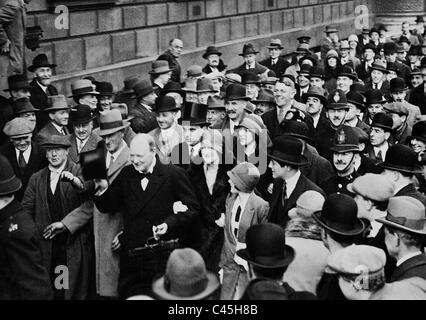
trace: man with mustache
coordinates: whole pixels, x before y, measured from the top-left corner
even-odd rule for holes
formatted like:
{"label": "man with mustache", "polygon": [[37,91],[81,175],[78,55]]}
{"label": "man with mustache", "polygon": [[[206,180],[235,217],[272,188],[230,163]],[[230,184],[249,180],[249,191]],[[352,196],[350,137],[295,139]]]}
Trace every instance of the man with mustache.
{"label": "man with mustache", "polygon": [[226,68],[227,67],[220,58],[222,54],[215,46],[208,46],[205,53],[204,53],[202,57],[207,60],[207,65],[202,69],[202,73],[209,74],[213,72],[223,72]]}
{"label": "man with mustache", "polygon": [[[28,71],[34,73],[34,78],[30,85],[30,91],[31,95],[30,100],[34,107],[43,110],[47,108],[47,104],[48,96],[58,95],[58,91],[56,87],[51,84],[52,70],[56,65],[49,62],[46,54],[38,54],[33,60],[32,65],[28,67]],[[47,113],[41,113],[39,119],[37,119],[37,129],[41,130],[40,129],[49,122],[49,118]]]}

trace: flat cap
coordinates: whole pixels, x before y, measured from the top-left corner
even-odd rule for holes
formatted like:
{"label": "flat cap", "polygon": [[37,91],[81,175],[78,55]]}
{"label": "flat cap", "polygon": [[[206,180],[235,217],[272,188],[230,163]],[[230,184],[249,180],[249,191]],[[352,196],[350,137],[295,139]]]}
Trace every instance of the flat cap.
{"label": "flat cap", "polygon": [[51,135],[41,143],[41,146],[45,148],[69,148],[71,145],[69,140],[69,136],[59,135]]}
{"label": "flat cap", "polygon": [[325,201],[325,197],[318,192],[313,190],[308,190],[300,195],[296,202],[297,207],[289,211],[289,218],[293,218],[297,216],[304,218],[308,218],[312,216],[313,213],[322,210],[323,205]]}
{"label": "flat cap", "polygon": [[400,102],[394,102],[392,103],[388,103],[384,105],[384,109],[385,109],[387,113],[394,113],[396,114],[408,116],[409,112],[407,108]]}
{"label": "flat cap", "polygon": [[24,118],[20,118],[18,117],[6,123],[3,129],[3,131],[7,136],[12,137],[26,136],[30,134],[34,131],[35,127],[35,123]]}
{"label": "flat cap", "polygon": [[376,201],[384,201],[388,200],[393,196],[394,192],[394,188],[391,182],[387,178],[382,175],[378,174],[368,173],[364,175],[357,178],[351,183],[347,185],[347,188],[350,192],[358,194],[368,199]]}

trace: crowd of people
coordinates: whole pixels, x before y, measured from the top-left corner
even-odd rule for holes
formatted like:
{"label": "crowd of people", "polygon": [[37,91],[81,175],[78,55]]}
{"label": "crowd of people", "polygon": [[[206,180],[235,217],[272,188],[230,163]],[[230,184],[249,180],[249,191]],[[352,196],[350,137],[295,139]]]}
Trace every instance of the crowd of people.
{"label": "crowd of people", "polygon": [[426,299],[425,211],[426,201],[426,33],[423,17],[417,17],[415,29],[404,21],[401,34],[388,37],[386,27],[378,25],[340,40],[338,28],[326,26],[320,52],[314,52],[310,46],[310,35],[299,37],[296,51],[288,59],[281,39],[271,39],[266,49],[268,59],[257,61],[259,52],[252,43],[244,44],[241,51],[242,65],[232,68],[226,64],[218,47],[208,46],[202,56],[207,65],[193,65],[183,71],[178,61],[185,44],[179,39],[170,39],[169,48],[153,62],[150,74],[129,76],[120,91],[115,91],[110,79],[96,79],[90,75],[71,83],[72,96],[66,97],[52,83],[52,70],[56,67],[44,53],[36,55],[28,69],[35,77],[30,81],[25,73],[8,76],[7,97],[0,97],[0,299],[108,300],[112,299],[341,300]]}

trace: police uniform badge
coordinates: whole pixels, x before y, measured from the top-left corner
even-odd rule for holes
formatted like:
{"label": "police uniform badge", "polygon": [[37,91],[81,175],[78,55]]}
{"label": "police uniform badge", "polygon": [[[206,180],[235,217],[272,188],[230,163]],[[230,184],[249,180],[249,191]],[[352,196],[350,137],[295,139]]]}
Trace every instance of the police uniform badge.
{"label": "police uniform badge", "polygon": [[337,139],[337,144],[343,144],[346,140],[346,135],[344,131],[345,130],[341,130],[338,132]]}
{"label": "police uniform badge", "polygon": [[333,97],[333,100],[337,103],[339,102],[341,98],[339,93],[340,92],[336,91]]}
{"label": "police uniform badge", "polygon": [[15,231],[18,230],[18,225],[13,223],[12,223],[9,225],[8,232],[10,232],[10,233]]}

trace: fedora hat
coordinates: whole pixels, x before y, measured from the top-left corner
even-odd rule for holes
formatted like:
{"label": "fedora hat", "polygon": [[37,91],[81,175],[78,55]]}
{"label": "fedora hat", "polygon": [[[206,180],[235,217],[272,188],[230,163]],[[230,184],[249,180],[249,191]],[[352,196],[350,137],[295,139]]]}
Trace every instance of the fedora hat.
{"label": "fedora hat", "polygon": [[137,99],[145,96],[153,92],[154,92],[151,81],[147,79],[143,79],[138,82],[133,86],[133,90]]}
{"label": "fedora hat", "polygon": [[281,122],[279,126],[279,130],[280,134],[290,136],[301,139],[305,141],[312,141],[312,140],[309,136],[309,129],[306,123],[302,121],[292,120],[285,120]]}
{"label": "fedora hat", "polygon": [[202,67],[198,65],[191,65],[187,70],[187,79],[188,77],[197,78],[203,76]]}
{"label": "fedora hat", "polygon": [[343,77],[347,77],[355,81],[357,80],[357,76],[356,74],[351,67],[347,65],[343,65],[343,66],[339,68],[337,75],[337,77],[341,76]]}
{"label": "fedora hat", "polygon": [[106,150],[104,141],[103,140],[98,143],[97,147],[93,150],[88,151],[80,153],[80,166],[81,164],[83,178],[86,180],[101,179],[107,179],[106,156]]}
{"label": "fedora hat", "polygon": [[20,98],[14,101],[13,106],[14,111],[15,115],[18,115],[29,112],[36,112],[40,111],[40,110],[34,107],[28,98],[24,97],[25,98]]}
{"label": "fedora hat", "polygon": [[409,173],[421,173],[422,170],[419,164],[417,155],[409,146],[400,144],[396,144],[391,146],[386,153],[385,161],[378,164],[379,167],[390,170]]}
{"label": "fedora hat", "polygon": [[59,135],[50,135],[39,145],[43,147],[44,148],[63,148],[68,149],[71,145],[70,141],[69,140],[69,136]]}
{"label": "fedora hat", "polygon": [[273,91],[269,89],[263,88],[262,87],[259,91],[258,96],[256,100],[252,100],[251,102],[255,104],[262,103],[267,103],[275,105],[275,100]]}
{"label": "fedora hat", "polygon": [[130,76],[126,78],[125,78],[123,82],[124,83],[124,87],[122,90],[123,93],[131,93],[135,92],[133,90],[134,85],[140,81],[140,78],[137,76]]}
{"label": "fedora hat", "polygon": [[180,125],[187,124],[197,126],[203,126],[210,125],[210,123],[206,120],[208,108],[207,105],[195,103],[187,102],[184,103],[183,115],[178,121]]}
{"label": "fedora hat", "polygon": [[72,93],[73,94],[68,97],[76,97],[86,95],[100,95],[98,94],[100,93],[95,90],[95,86],[90,80],[86,79],[81,79],[74,81],[71,85],[71,89]]}
{"label": "fedora hat", "polygon": [[127,128],[130,124],[131,123],[127,121],[123,121],[122,116],[120,111],[116,109],[111,109],[113,110],[109,110],[100,112],[99,123],[100,129],[99,134],[100,136],[104,136],[109,135],[124,129]]}
{"label": "fedora hat", "polygon": [[254,47],[252,43],[246,43],[248,44],[244,44],[243,48],[242,53],[239,54],[239,56],[242,56],[250,54],[255,54],[259,53],[258,51],[254,49]]}
{"label": "fedora hat", "polygon": [[418,121],[413,125],[412,132],[411,136],[407,139],[409,140],[414,139],[420,140],[426,142],[426,121]]}
{"label": "fedora hat", "polygon": [[21,179],[17,178],[9,161],[4,155],[0,155],[0,195],[7,195],[12,194],[18,191],[22,186]]}
{"label": "fedora hat", "polygon": [[65,110],[70,109],[65,96],[63,95],[57,95],[53,96],[48,96],[48,108],[43,109],[43,111],[48,112],[54,112],[60,110]]}
{"label": "fedora hat", "polygon": [[269,46],[266,47],[269,49],[275,49],[273,48],[283,49],[282,43],[280,39],[271,39],[270,42]]}
{"label": "fedora hat", "polygon": [[244,85],[249,84],[253,84],[260,85],[260,79],[258,75],[253,72],[249,71],[242,73],[242,84]]}
{"label": "fedora hat", "polygon": [[7,136],[11,138],[26,137],[30,135],[34,131],[35,127],[35,123],[24,118],[17,117],[7,122],[4,126],[3,131]]}
{"label": "fedora hat", "polygon": [[[313,67],[307,64],[302,64],[299,71],[297,71],[298,75],[304,74],[305,75],[309,78],[310,77],[310,73],[312,68]],[[305,57],[307,57],[306,55]]]}
{"label": "fedora hat", "polygon": [[112,109],[116,109],[120,111],[123,120],[128,121],[132,120],[135,117],[133,116],[129,116],[127,104],[125,103],[112,103],[111,107],[111,111]]}
{"label": "fedora hat", "polygon": [[357,204],[353,198],[345,194],[340,194],[334,193],[327,197],[323,205],[322,210],[313,214],[312,217],[324,228],[336,234],[347,236],[353,236],[361,234],[365,230],[365,226],[362,220],[357,217],[358,208]]}
{"label": "fedora hat", "polygon": [[227,86],[226,91],[225,99],[228,101],[237,100],[244,100],[249,101],[251,97],[246,96],[246,89],[244,85],[235,83],[236,84],[232,83],[231,84]]}
{"label": "fedora hat", "polygon": [[336,27],[331,25],[327,25],[325,31],[325,33],[337,33],[339,31]]}
{"label": "fedora hat", "polygon": [[382,72],[386,74],[390,72],[387,70],[385,65],[381,63],[377,62],[375,62],[369,67],[370,71],[375,70],[377,70]]}
{"label": "fedora hat", "polygon": [[152,290],[157,297],[166,300],[201,300],[211,295],[220,287],[220,283],[216,274],[207,270],[202,256],[196,251],[190,248],[185,248],[181,249],[175,249],[170,255],[167,262],[165,275],[153,281],[152,286]]}
{"label": "fedora hat", "polygon": [[113,93],[113,88],[112,83],[104,81],[100,82],[97,82],[96,85],[96,91],[100,92],[99,93],[99,95],[106,96],[111,96],[115,93]]}
{"label": "fedora hat", "polygon": [[343,126],[337,130],[335,134],[334,139],[333,146],[329,149],[333,152],[337,153],[356,152],[360,152],[359,145],[358,146],[359,141],[358,136],[353,127]]}
{"label": "fedora hat", "polygon": [[346,95],[347,101],[347,102],[352,104],[354,105],[363,112],[365,112],[365,97],[361,94],[351,89]]}
{"label": "fedora hat", "polygon": [[316,86],[310,86],[310,87],[307,92],[303,94],[301,98],[302,98],[303,103],[306,103],[308,97],[314,97],[319,99],[323,105],[326,105],[327,103],[327,99],[324,94],[325,93],[324,89]]}
{"label": "fedora hat", "polygon": [[220,56],[223,54],[214,46],[208,46],[206,49],[205,54],[204,52],[202,56],[205,60],[209,55],[214,54]]}
{"label": "fedora hat", "polygon": [[149,74],[156,75],[165,73],[173,71],[170,69],[168,61],[164,60],[157,60],[152,63],[152,70],[148,72]]}
{"label": "fedora hat", "polygon": [[385,218],[377,219],[376,221],[393,228],[415,234],[426,236],[425,206],[418,200],[409,196],[390,197],[387,209],[387,214]]}
{"label": "fedora hat", "polygon": [[70,114],[70,120],[73,125],[74,126],[87,123],[91,121],[96,117],[93,112],[89,105],[80,104],[71,109]]}
{"label": "fedora hat", "polygon": [[371,90],[367,90],[365,94],[366,100],[366,105],[378,104],[382,104],[388,101],[383,97],[383,96],[380,90],[376,89],[369,89]]}
{"label": "fedora hat", "polygon": [[8,87],[9,88],[2,90],[6,92],[9,91],[23,89],[28,89],[28,91],[31,87],[25,74],[14,74],[16,75],[12,75],[7,78],[8,83]]}
{"label": "fedora hat", "polygon": [[37,68],[43,67],[47,67],[52,68],[56,67],[56,64],[53,64],[49,63],[48,58],[46,55],[47,54],[40,54],[35,57],[34,58],[31,66],[27,67],[30,72],[34,72]]}
{"label": "fedora hat", "polygon": [[279,136],[275,138],[273,145],[274,145],[272,153],[267,155],[268,157],[282,164],[288,164],[296,166],[301,166],[305,165],[309,162],[303,154],[302,156],[303,144],[300,140],[293,137],[285,136]]}
{"label": "fedora hat", "polygon": [[381,112],[374,115],[372,122],[370,126],[372,127],[376,127],[384,129],[386,131],[393,133],[394,131],[393,126],[393,122],[392,118],[388,115],[382,112]]}
{"label": "fedora hat", "polygon": [[180,83],[173,81],[169,81],[163,88],[161,91],[162,96],[163,95],[165,95],[168,93],[177,93],[183,96],[185,95],[185,91],[183,91]]}
{"label": "fedora hat", "polygon": [[383,44],[384,55],[391,55],[397,52],[397,47],[396,43],[392,42],[387,42]]}
{"label": "fedora hat", "polygon": [[213,110],[213,109],[220,110],[225,110],[225,102],[223,98],[218,96],[210,96],[208,99],[207,104],[207,108]]}
{"label": "fedora hat", "polygon": [[208,78],[199,78],[198,80],[197,78],[197,84],[196,91],[197,93],[218,92],[214,88],[212,80]]}
{"label": "fedora hat", "polygon": [[246,233],[246,249],[241,249],[237,251],[237,255],[254,266],[267,269],[272,269],[286,267],[292,262],[295,256],[295,252],[293,248],[286,244],[284,229],[279,225],[271,223],[262,223],[251,226]]}
{"label": "fedora hat", "polygon": [[156,99],[156,106],[155,111],[156,113],[172,111],[177,111],[181,109],[176,105],[176,102],[174,98],[169,96],[160,96],[160,97]]}

